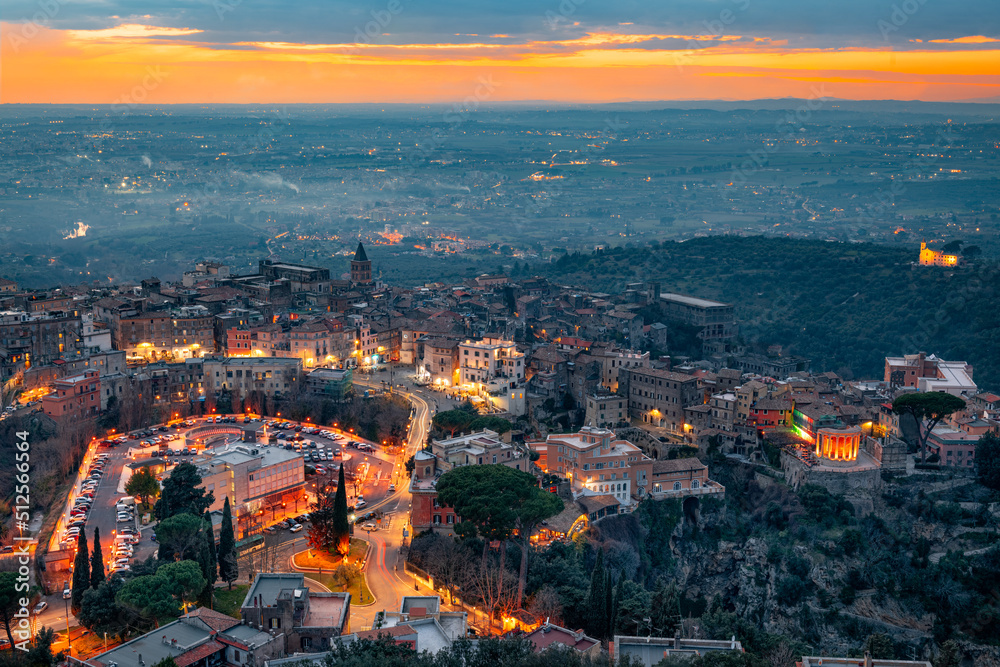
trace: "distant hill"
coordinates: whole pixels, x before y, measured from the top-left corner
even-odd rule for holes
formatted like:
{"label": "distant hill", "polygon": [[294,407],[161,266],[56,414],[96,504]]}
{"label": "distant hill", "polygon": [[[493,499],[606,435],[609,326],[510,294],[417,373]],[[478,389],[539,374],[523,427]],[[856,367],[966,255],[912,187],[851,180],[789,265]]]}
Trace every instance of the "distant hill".
{"label": "distant hill", "polygon": [[549,277],[560,283],[610,291],[639,280],[660,280],[663,289],[736,304],[742,335],[749,341],[784,345],[789,352],[812,358],[814,369],[835,371],[849,377],[882,377],[883,356],[925,351],[950,359],[963,359],[975,365],[975,378],[981,388],[1000,389],[1000,267],[990,260],[956,271],[910,265],[917,257],[917,248],[902,249],[872,244],[851,244],[773,238],[715,236],[683,242],[667,242],[652,248],[617,248],[594,254],[568,254],[547,268]]}

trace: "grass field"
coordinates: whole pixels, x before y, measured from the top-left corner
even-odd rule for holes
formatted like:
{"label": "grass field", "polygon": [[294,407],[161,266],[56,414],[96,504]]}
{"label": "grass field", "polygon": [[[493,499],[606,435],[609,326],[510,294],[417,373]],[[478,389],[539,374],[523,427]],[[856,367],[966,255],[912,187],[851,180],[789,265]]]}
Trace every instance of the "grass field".
{"label": "grass field", "polygon": [[215,589],[215,610],[236,618],[240,618],[240,606],[247,594],[249,586],[248,584],[239,585],[233,586],[232,591],[224,587]]}

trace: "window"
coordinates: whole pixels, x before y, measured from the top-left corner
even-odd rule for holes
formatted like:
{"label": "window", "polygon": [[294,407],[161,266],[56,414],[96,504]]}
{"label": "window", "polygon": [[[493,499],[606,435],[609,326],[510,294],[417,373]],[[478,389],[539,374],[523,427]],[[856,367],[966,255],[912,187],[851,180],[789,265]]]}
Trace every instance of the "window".
{"label": "window", "polygon": [[273,617],[269,619],[268,626],[271,629],[281,629],[281,617]]}
{"label": "window", "polygon": [[699,480],[695,479],[691,481],[691,487],[692,489],[696,489],[700,487],[700,483]]}
{"label": "window", "polygon": [[240,652],[241,651],[233,649],[233,657],[235,662],[239,662],[241,661]]}
{"label": "window", "polygon": [[681,483],[679,482],[674,482],[673,485],[673,491],[677,491],[681,490]]}

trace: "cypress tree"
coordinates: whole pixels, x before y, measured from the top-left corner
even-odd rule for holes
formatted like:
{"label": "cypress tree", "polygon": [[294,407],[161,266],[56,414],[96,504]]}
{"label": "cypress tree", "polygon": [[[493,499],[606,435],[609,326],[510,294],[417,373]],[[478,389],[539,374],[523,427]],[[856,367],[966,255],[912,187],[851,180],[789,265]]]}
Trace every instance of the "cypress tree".
{"label": "cypress tree", "polygon": [[90,587],[96,589],[106,580],[102,551],[99,528],[95,527],[94,531],[93,552],[90,561]]}
{"label": "cypress tree", "polygon": [[616,630],[620,607],[623,585],[626,579],[624,568],[620,572],[614,596],[609,624],[609,637],[613,637]]}
{"label": "cypress tree", "polygon": [[605,579],[605,602],[604,625],[602,628],[604,638],[610,636],[611,627],[613,622],[613,587],[611,574],[607,571]]}
{"label": "cypress tree", "polygon": [[201,596],[203,601],[211,608],[214,608],[213,601],[214,585],[218,578],[218,570],[217,553],[213,529],[210,515],[207,508],[203,515],[205,523],[205,543],[202,550],[202,561],[203,573],[206,579],[206,586]]}
{"label": "cypress tree", "polygon": [[222,580],[226,581],[230,591],[233,583],[239,576],[234,532],[232,525],[232,516],[229,498],[226,497],[224,504],[219,546],[217,555],[219,576]]}
{"label": "cypress tree", "polygon": [[83,595],[90,587],[91,583],[90,578],[90,561],[88,547],[85,532],[81,531],[78,538],[77,553],[75,559],[74,566],[71,605],[74,614],[78,613],[81,607]]}
{"label": "cypress tree", "polygon": [[589,621],[587,631],[598,637],[602,636],[607,625],[606,597],[605,588],[607,581],[603,560],[603,551],[599,549],[592,575],[590,587],[586,602],[587,613]]}
{"label": "cypress tree", "polygon": [[341,464],[338,479],[338,485],[334,500],[333,531],[336,538],[337,551],[342,556],[348,556],[350,548],[350,528],[348,516],[346,494],[346,486],[344,470],[344,466]]}

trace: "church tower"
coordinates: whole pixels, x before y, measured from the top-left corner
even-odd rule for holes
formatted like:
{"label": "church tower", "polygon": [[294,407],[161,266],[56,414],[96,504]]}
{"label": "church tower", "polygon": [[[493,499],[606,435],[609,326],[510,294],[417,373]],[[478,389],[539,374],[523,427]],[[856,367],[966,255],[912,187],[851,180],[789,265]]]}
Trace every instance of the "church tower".
{"label": "church tower", "polygon": [[351,281],[356,284],[369,285],[372,281],[372,273],[371,262],[368,258],[361,242],[359,242],[355,255],[350,266],[350,271]]}

